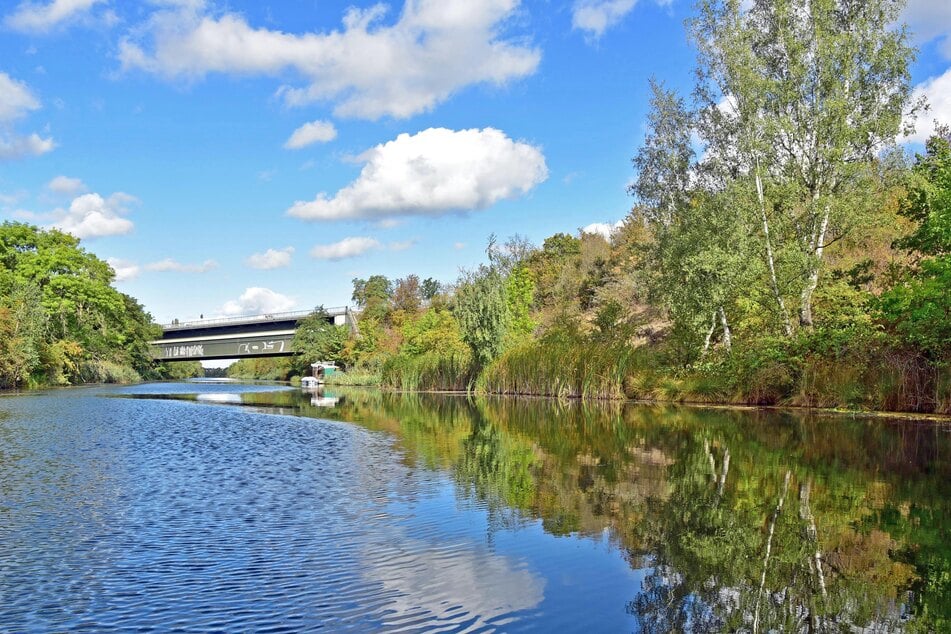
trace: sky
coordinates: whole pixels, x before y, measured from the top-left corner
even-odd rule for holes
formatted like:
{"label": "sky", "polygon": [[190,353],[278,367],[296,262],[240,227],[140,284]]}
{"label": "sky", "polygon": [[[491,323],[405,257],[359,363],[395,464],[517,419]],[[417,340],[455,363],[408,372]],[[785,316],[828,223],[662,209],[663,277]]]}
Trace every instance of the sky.
{"label": "sky", "polygon": [[[537,244],[556,232],[605,231],[625,216],[633,203],[625,189],[633,177],[631,158],[644,138],[650,76],[687,95],[696,57],[683,25],[692,12],[693,0],[413,0],[376,3],[357,0],[56,0],[0,1],[0,221],[23,221],[73,232],[87,249],[113,264],[117,288],[137,298],[159,323],[213,316],[268,313],[349,304],[353,278],[381,274],[393,279],[415,274],[448,282],[483,260],[488,237],[521,234]],[[911,69],[915,91],[932,105],[906,143],[912,152],[932,129],[933,119],[951,122],[951,1],[911,0],[903,14],[919,53]]]}

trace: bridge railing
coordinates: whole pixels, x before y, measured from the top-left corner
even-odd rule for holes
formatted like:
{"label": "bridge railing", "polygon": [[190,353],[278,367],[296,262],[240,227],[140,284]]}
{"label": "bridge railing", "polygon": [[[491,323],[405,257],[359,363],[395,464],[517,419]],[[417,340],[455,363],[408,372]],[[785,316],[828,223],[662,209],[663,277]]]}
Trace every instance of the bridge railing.
{"label": "bridge railing", "polygon": [[[189,329],[227,325],[237,325],[259,323],[265,323],[271,321],[287,321],[293,319],[298,320],[313,314],[314,310],[284,312],[250,316],[242,316],[193,320],[182,322],[174,322],[162,325],[163,330],[167,331],[181,329]],[[334,316],[346,314],[348,310],[348,306],[324,308],[325,312],[330,316]]]}

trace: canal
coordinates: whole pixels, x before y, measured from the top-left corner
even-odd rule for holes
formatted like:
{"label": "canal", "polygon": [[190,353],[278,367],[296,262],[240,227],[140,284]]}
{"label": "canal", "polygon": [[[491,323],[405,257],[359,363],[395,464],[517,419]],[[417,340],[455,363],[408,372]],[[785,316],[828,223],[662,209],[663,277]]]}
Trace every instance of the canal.
{"label": "canal", "polygon": [[839,631],[865,627],[877,631],[951,631],[951,424],[776,412],[389,393],[358,389],[309,392],[280,386],[207,382],[70,389],[0,397],[0,631],[452,631]]}

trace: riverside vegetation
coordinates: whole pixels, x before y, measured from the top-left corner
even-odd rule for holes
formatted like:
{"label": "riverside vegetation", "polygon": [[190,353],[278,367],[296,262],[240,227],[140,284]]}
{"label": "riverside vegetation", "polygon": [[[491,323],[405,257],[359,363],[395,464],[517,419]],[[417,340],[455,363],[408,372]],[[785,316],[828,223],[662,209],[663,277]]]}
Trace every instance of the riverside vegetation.
{"label": "riverside vegetation", "polygon": [[132,382],[148,378],[182,378],[201,375],[200,363],[154,365],[147,342],[161,335],[161,329],[135,299],[114,289],[111,285],[115,274],[109,265],[81,247],[77,238],[56,230],[44,230],[27,224],[6,222],[0,225],[0,389],[97,382]]}
{"label": "riverside vegetation", "polygon": [[[951,412],[951,130],[941,126],[919,155],[909,158],[895,142],[910,130],[903,122],[925,105],[912,100],[908,69],[914,54],[903,28],[894,28],[902,3],[892,0],[817,0],[806,12],[783,0],[760,0],[745,12],[735,0],[700,0],[689,30],[698,52],[697,79],[690,101],[653,81],[646,140],[634,155],[633,209],[611,232],[552,235],[537,247],[521,237],[489,241],[485,263],[448,284],[412,275],[394,281],[380,275],[354,280],[353,300],[361,310],[358,333],[327,325],[319,315],[302,323],[291,359],[239,361],[229,369],[230,376],[283,379],[306,373],[311,359],[336,360],[351,370],[345,380],[407,390],[469,390],[513,394]],[[158,332],[139,303],[109,286],[115,273],[67,234],[6,222],[0,231],[0,387],[193,375],[198,364],[152,367],[145,343]]]}
{"label": "riverside vegetation", "polygon": [[[943,126],[912,159],[895,142],[911,130],[903,122],[925,105],[911,99],[908,67],[914,55],[904,28],[894,28],[902,3],[889,0],[812,2],[806,12],[798,4],[776,0],[754,2],[747,12],[734,0],[701,0],[688,30],[699,52],[696,84],[689,101],[654,81],[645,143],[634,154],[633,209],[610,233],[555,234],[536,247],[517,235],[502,243],[491,237],[486,262],[449,285],[411,275],[395,281],[379,275],[354,280],[353,299],[362,310],[357,336],[338,329],[313,329],[297,348],[311,357],[336,360],[393,388],[411,390],[474,390],[493,393],[833,407],[951,413],[951,131]],[[256,363],[279,375],[299,370],[285,361],[243,363],[234,372]]]}

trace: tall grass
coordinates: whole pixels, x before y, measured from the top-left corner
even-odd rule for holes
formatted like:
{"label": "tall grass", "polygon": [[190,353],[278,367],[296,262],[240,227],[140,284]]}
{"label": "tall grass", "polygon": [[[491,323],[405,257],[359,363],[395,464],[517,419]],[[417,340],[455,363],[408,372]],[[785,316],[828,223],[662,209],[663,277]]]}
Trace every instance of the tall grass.
{"label": "tall grass", "polygon": [[612,342],[595,342],[583,340],[558,340],[527,343],[505,352],[486,367],[477,380],[476,391],[501,394],[550,396],[568,398],[585,398],[616,399],[625,397],[625,379],[644,363],[644,350]]}
{"label": "tall grass", "polygon": [[325,384],[336,386],[381,386],[382,378],[380,373],[366,370],[355,369],[347,372],[337,372],[325,377]]}
{"label": "tall grass", "polygon": [[[760,341],[756,345],[737,349],[715,361],[698,366],[685,373],[680,401],[720,402],[756,405],[774,405],[861,410],[951,413],[951,364],[926,358],[920,351],[897,346],[884,338],[872,336],[829,342],[819,334],[810,333],[791,340]],[[668,401],[654,388],[652,395]]]}
{"label": "tall grass", "polygon": [[722,352],[688,368],[674,368],[662,349],[655,346],[633,347],[624,343],[572,337],[527,342],[506,351],[478,373],[469,357],[448,357],[434,353],[418,356],[396,355],[384,361],[380,383],[383,387],[408,391],[474,391],[489,394],[524,395],[592,399],[632,399],[665,402],[795,406],[863,410],[951,413],[951,360],[932,360],[915,350],[900,347],[874,333],[825,333],[818,331],[792,338],[761,339],[752,344],[736,345],[731,353]]}
{"label": "tall grass", "polygon": [[442,355],[436,352],[415,356],[399,354],[386,359],[381,369],[381,385],[388,388],[409,391],[468,391],[472,386],[475,376],[475,369],[472,359],[469,355],[454,354],[450,355]]}
{"label": "tall grass", "polygon": [[79,374],[80,380],[84,383],[134,383],[142,380],[139,374],[132,368],[109,361],[101,360],[91,360],[81,363],[79,370]]}

